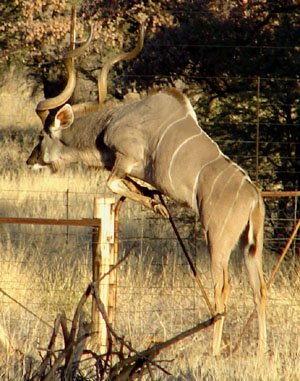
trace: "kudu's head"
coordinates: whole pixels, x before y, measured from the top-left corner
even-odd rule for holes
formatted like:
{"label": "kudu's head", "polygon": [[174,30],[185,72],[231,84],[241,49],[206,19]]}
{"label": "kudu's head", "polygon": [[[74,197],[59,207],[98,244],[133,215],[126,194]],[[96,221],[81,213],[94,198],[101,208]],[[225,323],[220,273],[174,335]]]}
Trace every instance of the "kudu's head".
{"label": "kudu's head", "polygon": [[[74,59],[84,53],[91,41],[92,37],[92,28],[90,28],[89,38],[79,47],[66,53],[63,60],[67,73],[67,83],[63,91],[55,97],[43,100],[38,103],[36,107],[36,112],[41,120],[43,125],[43,129],[40,134],[39,138],[39,142],[34,148],[26,162],[31,169],[38,169],[48,167],[55,173],[66,161],[66,155],[62,160],[61,155],[62,150],[66,153],[68,144],[62,138],[63,132],[71,126],[76,118],[94,112],[99,111],[103,105],[107,95],[107,77],[109,72],[113,65],[121,61],[128,60],[135,58],[143,48],[144,36],[144,28],[142,24],[140,31],[138,42],[134,49],[129,52],[123,52],[112,57],[106,62],[98,75],[98,101],[81,103],[82,104],[71,105],[67,103],[74,91],[76,84],[76,73],[74,63]],[[68,162],[77,161],[75,156],[71,154],[71,148]],[[86,129],[90,128],[87,124]]]}

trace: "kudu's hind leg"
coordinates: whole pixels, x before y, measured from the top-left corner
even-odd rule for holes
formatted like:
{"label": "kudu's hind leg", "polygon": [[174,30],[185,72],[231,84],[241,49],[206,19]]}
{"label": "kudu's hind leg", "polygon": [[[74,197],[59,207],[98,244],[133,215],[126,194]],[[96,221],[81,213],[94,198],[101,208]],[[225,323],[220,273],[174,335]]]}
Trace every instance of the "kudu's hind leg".
{"label": "kudu's hind leg", "polygon": [[253,292],[254,304],[255,302],[258,317],[259,333],[259,341],[258,354],[261,355],[265,353],[266,349],[266,311],[265,313],[266,305],[266,285],[263,277],[262,264],[262,260],[261,249],[257,247],[254,250],[253,247],[250,253],[248,247],[244,250],[246,266],[249,274],[250,283],[252,287]]}
{"label": "kudu's hind leg", "polygon": [[144,206],[165,217],[169,217],[168,212],[164,206],[160,202],[154,198],[155,192],[149,189],[138,184],[133,180],[126,176],[131,175],[124,168],[124,162],[122,167],[117,159],[115,165],[107,181],[107,184],[111,191],[115,193],[126,197],[134,201],[136,201],[144,205]]}
{"label": "kudu's hind leg", "polygon": [[259,339],[258,354],[260,355],[266,352],[266,298],[267,288],[263,277],[262,262],[264,223],[264,207],[262,201],[255,205],[251,212],[249,221],[243,234],[241,241],[244,253],[245,263],[248,271],[250,282],[253,292],[253,297],[257,312],[258,317],[259,335]]}
{"label": "kudu's hind leg", "polygon": [[[226,308],[227,302],[229,295],[230,290],[228,278],[228,258],[224,256],[222,258],[220,252],[214,252],[212,249],[211,253],[211,267],[212,277],[214,285],[214,289],[215,309],[216,313],[222,313],[226,312]],[[224,321],[224,316],[214,324],[213,343],[213,355],[219,355],[220,351],[222,336],[223,327]]]}

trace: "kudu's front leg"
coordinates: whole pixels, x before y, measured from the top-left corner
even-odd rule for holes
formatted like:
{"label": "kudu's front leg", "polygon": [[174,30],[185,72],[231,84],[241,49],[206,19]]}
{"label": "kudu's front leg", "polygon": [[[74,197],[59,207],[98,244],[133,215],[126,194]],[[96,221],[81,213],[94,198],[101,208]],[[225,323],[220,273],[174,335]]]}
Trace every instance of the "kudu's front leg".
{"label": "kudu's front leg", "polygon": [[111,191],[122,196],[124,196],[132,200],[140,203],[146,207],[146,208],[150,209],[168,219],[169,215],[167,210],[155,197],[158,191],[151,190],[148,188],[140,185],[132,179],[126,176],[126,172],[115,165],[107,181],[107,184]]}

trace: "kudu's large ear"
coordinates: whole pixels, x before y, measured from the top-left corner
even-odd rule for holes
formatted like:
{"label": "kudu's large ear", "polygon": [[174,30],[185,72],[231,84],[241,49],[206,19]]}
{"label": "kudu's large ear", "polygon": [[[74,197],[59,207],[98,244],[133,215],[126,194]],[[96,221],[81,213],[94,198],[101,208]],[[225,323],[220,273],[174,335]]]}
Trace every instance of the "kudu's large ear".
{"label": "kudu's large ear", "polygon": [[56,133],[64,129],[65,129],[69,128],[72,124],[74,120],[74,115],[72,107],[68,104],[66,104],[56,113],[53,125],[51,126],[50,130],[52,133]]}

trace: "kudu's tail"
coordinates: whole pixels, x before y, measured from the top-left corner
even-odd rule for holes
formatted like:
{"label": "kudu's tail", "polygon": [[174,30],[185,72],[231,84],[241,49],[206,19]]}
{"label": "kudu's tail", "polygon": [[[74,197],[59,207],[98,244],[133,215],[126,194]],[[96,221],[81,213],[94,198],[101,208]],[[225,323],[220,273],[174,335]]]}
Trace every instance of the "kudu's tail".
{"label": "kudu's tail", "polygon": [[262,250],[263,246],[263,238],[265,207],[261,196],[258,196],[250,211],[249,218],[242,238],[242,242],[244,247],[249,255],[253,256],[257,255],[261,255]]}

